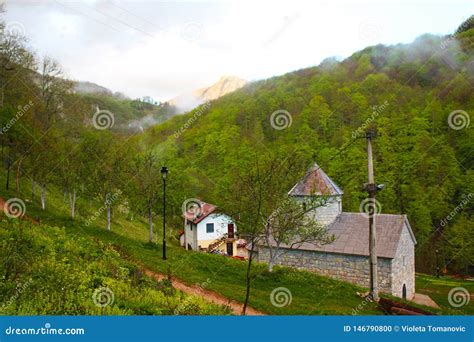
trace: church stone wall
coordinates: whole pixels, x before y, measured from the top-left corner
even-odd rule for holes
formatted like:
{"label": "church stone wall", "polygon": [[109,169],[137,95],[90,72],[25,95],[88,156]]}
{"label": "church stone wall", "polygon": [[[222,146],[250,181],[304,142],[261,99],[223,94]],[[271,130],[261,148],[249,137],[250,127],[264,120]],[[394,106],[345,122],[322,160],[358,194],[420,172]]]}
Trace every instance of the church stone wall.
{"label": "church stone wall", "polygon": [[392,262],[392,293],[396,296],[403,297],[403,284],[406,288],[406,299],[412,299],[415,293],[415,254],[414,243],[405,223],[402,232],[395,256]]}
{"label": "church stone wall", "polygon": [[[297,250],[288,250],[277,260],[276,264],[287,266],[313,271],[322,275],[329,276],[341,280],[350,282],[366,288],[370,286],[369,258],[365,256],[351,255],[332,253],[323,253],[315,251]],[[380,291],[388,293],[392,293],[391,270],[391,259],[383,258],[378,257],[378,278]],[[269,252],[267,247],[259,247],[257,259],[262,262],[269,262]]]}

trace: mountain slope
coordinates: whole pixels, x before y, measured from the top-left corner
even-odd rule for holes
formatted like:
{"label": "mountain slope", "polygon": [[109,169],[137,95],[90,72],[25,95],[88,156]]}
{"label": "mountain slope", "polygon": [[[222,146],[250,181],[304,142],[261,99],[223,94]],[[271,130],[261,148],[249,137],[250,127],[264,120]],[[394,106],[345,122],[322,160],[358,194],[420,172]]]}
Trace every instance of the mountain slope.
{"label": "mountain slope", "polygon": [[[184,116],[179,116],[149,130],[143,140],[145,146],[153,146],[168,162],[168,167],[180,174],[179,187],[183,198],[200,197],[219,205],[230,184],[234,182],[233,175],[252,167],[255,156],[273,153],[299,164],[302,172],[315,160],[344,190],[343,206],[345,211],[359,211],[360,203],[368,196],[361,189],[367,178],[364,132],[368,126],[376,126],[380,134],[374,143],[376,181],[387,186],[377,197],[384,213],[407,213],[418,240],[417,253],[417,270],[431,272],[435,264],[434,245],[440,250],[451,272],[469,272],[469,258],[474,256],[473,243],[463,243],[473,231],[468,223],[473,211],[463,210],[447,224],[445,220],[474,188],[473,155],[474,139],[469,120],[474,108],[472,89],[474,78],[473,52],[470,43],[474,36],[472,28],[452,38],[425,35],[406,45],[368,47],[341,62],[326,61],[317,67],[303,69],[270,79],[252,83],[241,89],[211,102],[210,107],[201,107]],[[467,258],[455,252],[466,250]],[[291,175],[295,183],[301,175]],[[290,189],[282,187],[280,192],[285,193]]]}
{"label": "mountain slope", "polygon": [[247,84],[247,81],[234,76],[223,76],[215,83],[213,85],[195,90],[189,93],[182,94],[169,101],[170,105],[177,106],[182,111],[187,111],[195,107],[200,104],[217,99],[223,96],[241,88]]}
{"label": "mountain slope", "polygon": [[223,76],[214,84],[208,87],[202,88],[197,90],[192,93],[198,99],[203,102],[205,102],[217,99],[242,87],[248,82],[235,76]]}

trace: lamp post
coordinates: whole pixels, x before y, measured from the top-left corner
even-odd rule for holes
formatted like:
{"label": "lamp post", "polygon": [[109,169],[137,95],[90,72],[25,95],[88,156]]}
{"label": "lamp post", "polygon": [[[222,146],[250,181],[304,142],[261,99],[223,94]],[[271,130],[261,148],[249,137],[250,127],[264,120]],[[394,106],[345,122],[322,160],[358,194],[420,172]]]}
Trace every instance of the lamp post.
{"label": "lamp post", "polygon": [[163,260],[166,260],[166,179],[168,172],[168,168],[164,166],[161,169],[161,173],[163,181],[163,241],[162,247],[163,257],[162,255]]}

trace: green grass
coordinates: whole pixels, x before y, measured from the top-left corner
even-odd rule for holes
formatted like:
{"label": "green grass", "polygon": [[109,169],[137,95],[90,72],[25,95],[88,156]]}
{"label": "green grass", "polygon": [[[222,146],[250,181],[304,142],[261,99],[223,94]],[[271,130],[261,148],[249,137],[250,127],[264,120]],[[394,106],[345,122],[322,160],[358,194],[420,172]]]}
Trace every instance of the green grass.
{"label": "green grass", "polygon": [[[112,245],[128,261],[156,272],[168,273],[189,284],[197,284],[221,294],[230,299],[243,302],[245,294],[245,280],[246,262],[211,254],[186,251],[178,245],[176,233],[180,227],[170,227],[168,234],[167,261],[163,261],[161,243],[148,243],[148,228],[144,219],[137,216],[132,220],[128,214],[115,211],[111,232],[105,230],[105,217],[100,217],[89,226],[85,226],[85,220],[93,214],[101,205],[93,201],[78,200],[78,216],[75,220],[69,219],[67,203],[64,197],[53,189],[47,196],[47,209],[43,212],[36,201],[27,203],[27,216],[44,223],[63,227],[70,238],[93,238]],[[256,263],[254,269],[255,277],[252,283],[250,302],[251,307],[269,314],[345,315],[356,314],[383,314],[374,303],[366,303],[356,294],[366,290],[348,283],[321,276],[314,273],[277,266],[272,273],[267,272],[265,265]],[[273,306],[270,297],[273,290],[280,287],[288,289],[291,293],[292,299],[290,304],[282,307]],[[159,223],[155,225],[155,237],[161,237],[161,227]],[[13,192],[7,193],[3,191],[2,196],[8,198],[15,196]],[[158,216],[155,222],[162,222]]]}
{"label": "green grass", "polygon": [[68,234],[64,228],[53,227],[43,224],[37,225],[30,222],[11,219],[1,219],[0,224],[0,272],[2,279],[0,286],[0,314],[15,315],[98,315],[163,315],[186,314],[200,315],[217,314],[229,314],[228,308],[209,303],[198,297],[184,294],[171,288],[167,280],[157,281],[144,275],[136,265],[124,259],[112,244],[95,239]]}
{"label": "green grass", "polygon": [[465,305],[460,305],[461,304],[467,302],[460,297],[459,297],[457,302],[455,295],[452,301],[455,305],[459,305],[459,307],[455,307],[449,303],[449,295],[450,291],[458,287],[467,290],[473,298],[474,288],[474,280],[463,280],[445,276],[438,278],[422,274],[417,274],[416,279],[416,291],[419,293],[425,294],[429,296],[440,306],[442,311],[447,314],[460,315],[474,315],[474,300],[472,297]]}

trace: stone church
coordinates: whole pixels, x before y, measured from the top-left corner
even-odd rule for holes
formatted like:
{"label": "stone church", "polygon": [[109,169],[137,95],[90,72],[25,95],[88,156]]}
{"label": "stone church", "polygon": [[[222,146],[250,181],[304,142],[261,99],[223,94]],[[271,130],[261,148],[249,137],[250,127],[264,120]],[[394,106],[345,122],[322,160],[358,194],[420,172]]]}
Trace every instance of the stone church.
{"label": "stone church", "polygon": [[[363,213],[342,212],[342,200],[343,192],[326,174],[316,163],[307,172],[303,178],[287,193],[302,205],[313,196],[323,195],[328,197],[326,205],[318,208],[312,213],[315,219],[326,226],[329,233],[335,235],[335,241],[327,245],[304,244],[297,249],[287,249],[283,255],[277,260],[277,264],[315,271],[320,274],[357,284],[366,288],[370,287],[369,270],[369,228],[367,215]],[[402,298],[412,299],[415,293],[415,248],[416,240],[406,215],[378,214],[375,216],[376,228],[376,242],[377,250],[379,290]],[[268,248],[259,245],[257,259],[264,262],[269,260]]]}

